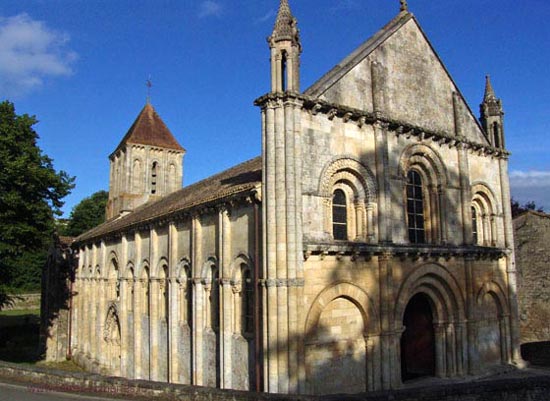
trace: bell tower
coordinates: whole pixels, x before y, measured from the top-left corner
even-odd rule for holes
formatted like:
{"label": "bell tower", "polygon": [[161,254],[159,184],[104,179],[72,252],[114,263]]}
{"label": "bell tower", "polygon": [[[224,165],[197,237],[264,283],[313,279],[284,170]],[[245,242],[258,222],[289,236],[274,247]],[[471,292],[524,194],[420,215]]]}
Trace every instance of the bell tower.
{"label": "bell tower", "polygon": [[504,117],[504,112],[502,106],[501,100],[497,98],[493,89],[489,76],[487,74],[486,79],[485,93],[483,101],[480,106],[481,120],[482,125],[487,135],[492,146],[496,148],[505,148],[503,123]]}
{"label": "bell tower", "polygon": [[277,93],[284,92],[300,93],[300,55],[302,50],[297,25],[297,21],[292,14],[289,5],[288,0],[281,0],[277,17],[272,35],[267,39],[271,50],[271,92]]}
{"label": "bell tower", "polygon": [[109,156],[110,164],[110,175],[109,196],[106,208],[106,218],[110,219],[129,212],[147,202],[159,199],[164,196],[181,189],[183,176],[183,157],[186,151],[177,141],[152,106],[148,101],[114,152]]}

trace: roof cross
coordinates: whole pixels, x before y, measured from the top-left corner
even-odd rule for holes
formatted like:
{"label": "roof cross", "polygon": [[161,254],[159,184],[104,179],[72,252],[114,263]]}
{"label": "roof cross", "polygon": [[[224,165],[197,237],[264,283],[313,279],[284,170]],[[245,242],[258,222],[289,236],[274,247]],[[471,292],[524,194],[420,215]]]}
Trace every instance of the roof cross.
{"label": "roof cross", "polygon": [[400,0],[400,5],[401,3],[400,10],[401,12],[406,11],[408,11],[408,7],[407,0]]}
{"label": "roof cross", "polygon": [[152,85],[151,76],[150,74],[149,77],[146,81],[147,93],[146,101],[149,105],[150,101],[151,89]]}

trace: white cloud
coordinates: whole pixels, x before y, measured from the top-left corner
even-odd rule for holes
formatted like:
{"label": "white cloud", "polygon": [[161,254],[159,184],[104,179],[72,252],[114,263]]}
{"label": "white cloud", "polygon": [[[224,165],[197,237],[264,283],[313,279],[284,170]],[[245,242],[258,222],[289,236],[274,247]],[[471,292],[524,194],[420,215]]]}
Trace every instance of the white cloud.
{"label": "white cloud", "polygon": [[265,22],[269,20],[275,20],[276,13],[275,9],[271,9],[265,14],[261,17],[257,18],[255,21],[256,24]]}
{"label": "white cloud", "polygon": [[550,211],[550,171],[512,171],[510,174],[510,182],[512,197],[522,204],[527,202],[534,201],[538,207],[544,207],[546,211]]}
{"label": "white cloud", "polygon": [[35,20],[24,13],[11,17],[0,17],[0,92],[3,96],[12,97],[20,97],[41,86],[46,78],[72,75],[73,71],[71,66],[77,57],[76,53],[66,48],[69,38],[67,34],[57,32],[47,27],[44,22]]}
{"label": "white cloud", "polygon": [[199,18],[209,17],[211,16],[215,17],[219,17],[222,15],[223,9],[221,3],[211,0],[206,0],[201,3],[199,9]]}

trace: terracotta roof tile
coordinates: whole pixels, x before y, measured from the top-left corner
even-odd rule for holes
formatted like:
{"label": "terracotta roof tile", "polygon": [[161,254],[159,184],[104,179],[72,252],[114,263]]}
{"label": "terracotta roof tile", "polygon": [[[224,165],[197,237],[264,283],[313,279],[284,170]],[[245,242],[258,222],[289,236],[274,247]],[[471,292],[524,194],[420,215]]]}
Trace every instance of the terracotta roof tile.
{"label": "terracotta roof tile", "polygon": [[107,234],[126,229],[138,224],[144,223],[201,205],[211,203],[236,194],[254,190],[262,181],[262,157],[257,157],[180,190],[164,197],[157,201],[146,204],[136,209],[128,215],[118,218],[111,219],[74,239],[76,243],[83,242],[103,236]]}
{"label": "terracotta roof tile", "polygon": [[115,152],[125,144],[129,143],[154,146],[182,151],[185,151],[175,138],[150,103],[147,103],[142,110],[116,149]]}

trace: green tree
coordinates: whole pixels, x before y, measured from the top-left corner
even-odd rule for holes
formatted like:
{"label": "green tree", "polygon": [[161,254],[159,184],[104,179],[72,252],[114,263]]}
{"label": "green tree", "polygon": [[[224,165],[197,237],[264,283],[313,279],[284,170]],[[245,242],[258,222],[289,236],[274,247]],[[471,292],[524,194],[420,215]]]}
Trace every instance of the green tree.
{"label": "green tree", "polygon": [[[74,178],[63,171],[56,172],[51,159],[41,151],[37,144],[38,135],[32,127],[37,123],[36,117],[25,115],[17,115],[13,104],[7,101],[0,102],[0,309],[7,299],[5,290],[19,286],[23,288],[28,284],[39,284],[41,267],[45,262],[44,256],[50,242],[54,227],[54,215],[60,215],[64,197],[69,194],[74,185]],[[21,283],[21,279],[31,281],[28,283]]]}
{"label": "green tree", "polygon": [[512,198],[511,201],[512,217],[514,218],[520,214],[526,211],[530,210],[540,212],[544,212],[544,208],[539,206],[533,201],[526,202],[526,203],[522,205],[517,201]]}
{"label": "green tree", "polygon": [[101,190],[84,199],[73,208],[67,225],[64,229],[60,230],[61,234],[69,236],[77,236],[102,223],[105,221],[105,210],[108,198],[108,192]]}

